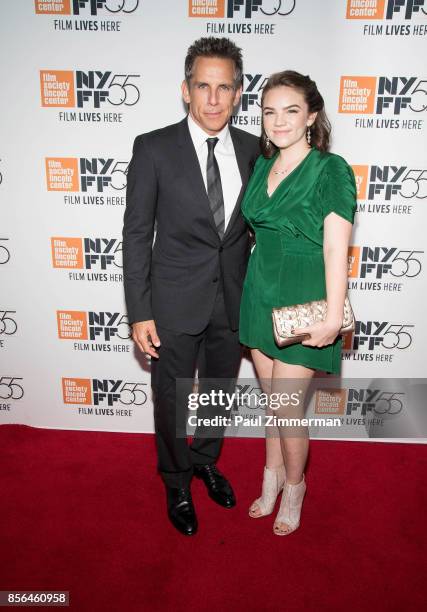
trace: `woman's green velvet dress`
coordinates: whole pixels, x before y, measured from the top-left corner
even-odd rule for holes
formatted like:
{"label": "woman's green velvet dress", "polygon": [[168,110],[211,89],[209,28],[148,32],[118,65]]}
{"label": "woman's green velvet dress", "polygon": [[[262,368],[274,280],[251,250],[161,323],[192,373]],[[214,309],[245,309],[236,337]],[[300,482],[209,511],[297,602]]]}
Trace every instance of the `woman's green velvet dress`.
{"label": "woman's green velvet dress", "polygon": [[353,224],[356,207],[356,186],[352,169],[342,157],[312,148],[303,160],[278,186],[270,198],[267,189],[267,177],[277,155],[270,159],[259,156],[242,203],[242,213],[255,234],[256,244],[252,251],[244,284],[240,314],[240,342],[248,347],[257,348],[268,356],[290,364],[297,364],[335,374],[340,374],[342,339],[339,335],[333,344],[321,348],[305,346],[300,343],[280,348],[274,342],[272,322],[272,308],[318,300],[326,298],[325,271],[323,253],[323,222],[327,214],[334,212]]}

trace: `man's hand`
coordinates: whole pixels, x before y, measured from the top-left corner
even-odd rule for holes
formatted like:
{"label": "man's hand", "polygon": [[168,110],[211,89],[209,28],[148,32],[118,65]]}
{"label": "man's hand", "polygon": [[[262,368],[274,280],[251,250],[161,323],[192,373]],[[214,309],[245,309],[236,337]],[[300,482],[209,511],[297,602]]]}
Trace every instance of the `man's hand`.
{"label": "man's hand", "polygon": [[142,352],[153,357],[158,358],[159,356],[154,347],[158,348],[161,344],[156,330],[156,326],[154,320],[148,320],[146,321],[136,322],[132,324],[132,338]]}

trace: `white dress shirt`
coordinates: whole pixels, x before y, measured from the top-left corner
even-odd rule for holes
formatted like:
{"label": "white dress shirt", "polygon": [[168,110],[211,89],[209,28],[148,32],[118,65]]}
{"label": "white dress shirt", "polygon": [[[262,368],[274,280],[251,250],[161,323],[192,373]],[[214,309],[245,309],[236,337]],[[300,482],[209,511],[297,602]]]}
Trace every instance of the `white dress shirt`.
{"label": "white dress shirt", "polygon": [[[225,223],[225,230],[236,204],[242,185],[241,177],[237,162],[234,148],[228,124],[219,133],[214,136],[218,138],[214,151],[220,172],[224,203]],[[188,115],[188,125],[190,133],[197,155],[206,191],[207,191],[207,160],[208,152],[207,139],[213,137],[207,133]]]}

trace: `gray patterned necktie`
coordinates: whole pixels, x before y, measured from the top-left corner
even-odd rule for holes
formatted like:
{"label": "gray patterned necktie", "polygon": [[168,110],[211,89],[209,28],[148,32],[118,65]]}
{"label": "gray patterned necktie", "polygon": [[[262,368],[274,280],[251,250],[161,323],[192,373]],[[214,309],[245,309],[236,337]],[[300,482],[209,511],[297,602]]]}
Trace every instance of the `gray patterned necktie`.
{"label": "gray patterned necktie", "polygon": [[214,149],[219,139],[215,137],[207,139],[208,150],[207,165],[207,191],[211,209],[213,214],[215,223],[219,236],[222,238],[224,234],[225,226],[225,216],[223,194],[219,167],[214,153]]}

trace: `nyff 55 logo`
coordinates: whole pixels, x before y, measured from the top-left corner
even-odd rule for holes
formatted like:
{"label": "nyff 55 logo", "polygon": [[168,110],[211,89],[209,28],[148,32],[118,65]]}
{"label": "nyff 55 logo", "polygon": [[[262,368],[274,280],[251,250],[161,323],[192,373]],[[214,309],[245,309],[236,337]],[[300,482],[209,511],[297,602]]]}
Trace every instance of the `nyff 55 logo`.
{"label": "nyff 55 logo", "polygon": [[73,378],[62,378],[63,403],[68,404],[93,405],[97,406],[101,405],[114,406],[117,402],[128,406],[133,405],[140,406],[146,403],[147,399],[147,395],[144,390],[147,385],[146,383],[140,383],[126,382],[123,380],[101,379]]}
{"label": "nyff 55 logo", "polygon": [[367,2],[360,2],[360,0],[347,0],[347,11],[346,15],[347,19],[383,19],[390,20],[397,16],[408,20],[412,18],[414,14],[427,14],[424,8],[425,0],[370,0]]}
{"label": "nyff 55 logo", "polygon": [[90,15],[96,16],[100,10],[105,10],[112,14],[121,13],[131,13],[135,11],[139,4],[139,0],[35,0],[35,10],[37,14],[79,15],[90,12]]}
{"label": "nyff 55 logo", "polygon": [[47,187],[48,191],[77,192],[77,191],[86,192],[94,190],[102,194],[105,189],[112,188],[116,190],[121,190],[126,187],[127,179],[127,173],[129,162],[117,161],[112,158],[50,158],[45,158],[46,176]]}
{"label": "nyff 55 logo", "polygon": [[8,247],[8,244],[9,238],[0,237],[0,265],[8,263],[11,257],[10,250]]}
{"label": "nyff 55 logo", "polygon": [[17,330],[17,324],[13,315],[15,315],[17,311],[5,310],[6,311],[0,310],[0,337],[2,334],[7,335],[14,335]]}
{"label": "nyff 55 logo", "polygon": [[296,4],[296,0],[189,0],[189,17],[219,18],[228,18],[239,17],[249,19],[256,15],[260,17],[282,16],[286,16],[290,14],[294,11]]}
{"label": "nyff 55 logo", "polygon": [[80,269],[90,269],[98,268],[105,270],[112,265],[122,269],[122,243],[119,239],[101,238],[81,238],[59,237],[51,237],[51,246],[53,267],[57,268]]}
{"label": "nyff 55 logo", "polygon": [[372,200],[379,198],[386,201],[390,201],[395,196],[400,196],[406,199],[410,199],[414,197],[418,199],[423,199],[427,197],[427,169],[411,169],[406,166],[399,166],[387,165],[383,166],[373,165],[353,165],[352,167],[355,175],[358,200]]}
{"label": "nyff 55 logo", "polygon": [[380,417],[386,414],[399,414],[403,408],[402,396],[406,394],[403,392],[392,392],[381,389],[361,388],[349,388],[347,389],[320,389],[316,391],[315,412],[317,414],[345,415],[350,416],[359,415],[363,417],[369,414],[372,416]]}
{"label": "nyff 55 logo", "polygon": [[116,312],[57,311],[57,316],[58,336],[60,339],[83,340],[93,340],[100,339],[107,342],[114,338],[122,340],[128,340],[131,336],[132,332],[128,322],[127,315]]}
{"label": "nyff 55 logo", "polygon": [[104,104],[109,104],[113,106],[133,106],[139,101],[140,91],[135,82],[141,75],[135,74],[114,74],[110,71],[91,70],[86,72],[78,70],[40,70],[41,107],[81,108],[89,104],[98,109]]}
{"label": "nyff 55 logo", "polygon": [[9,399],[17,400],[21,399],[24,394],[24,390],[22,384],[16,381],[21,381],[24,379],[21,377],[0,376],[0,399],[11,400]]}
{"label": "nyff 55 logo", "polygon": [[420,250],[402,250],[395,247],[389,247],[349,246],[348,261],[349,265],[348,276],[352,278],[373,278],[380,279],[387,275],[390,275],[396,278],[412,278],[418,276],[422,269],[420,257],[425,251]]}
{"label": "nyff 55 logo", "polygon": [[425,111],[427,107],[427,81],[414,76],[342,76],[340,83],[339,106],[338,111],[342,113],[359,114],[374,114],[381,115],[385,113],[400,115],[403,110],[409,110],[416,113]]}
{"label": "nyff 55 logo", "polygon": [[262,91],[268,79],[269,78],[261,74],[253,74],[245,73],[243,76],[243,89],[241,99],[241,112],[248,112],[252,106],[253,107],[260,108],[261,104],[260,103]]}
{"label": "nyff 55 logo", "polygon": [[374,351],[382,348],[390,350],[395,349],[403,350],[408,348],[412,343],[412,335],[408,330],[416,326],[409,324],[394,324],[389,322],[379,321],[361,321],[357,320],[355,324],[355,328],[354,332],[346,334],[343,338],[343,350],[356,350],[363,349],[369,351]]}

